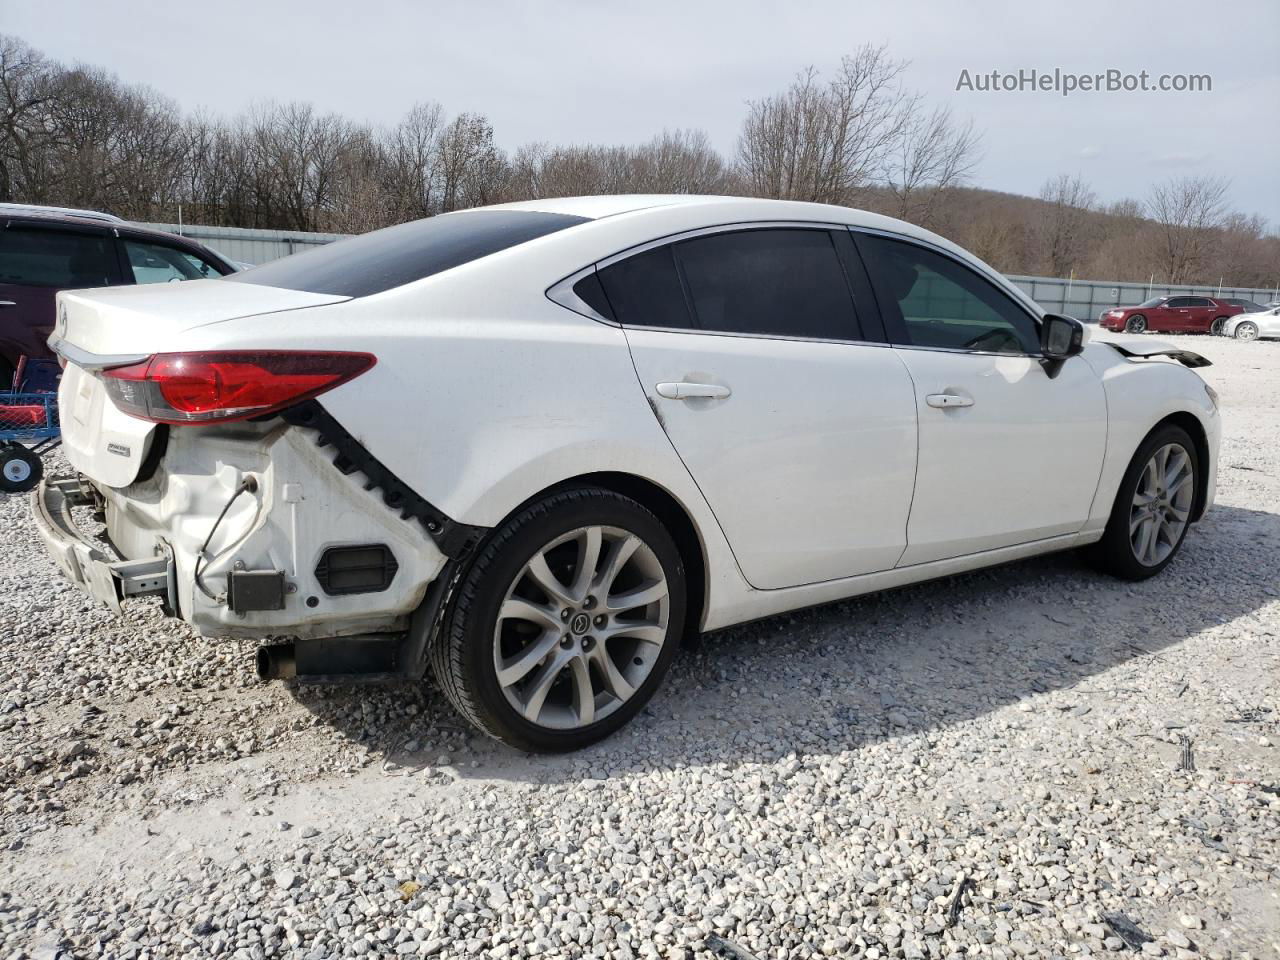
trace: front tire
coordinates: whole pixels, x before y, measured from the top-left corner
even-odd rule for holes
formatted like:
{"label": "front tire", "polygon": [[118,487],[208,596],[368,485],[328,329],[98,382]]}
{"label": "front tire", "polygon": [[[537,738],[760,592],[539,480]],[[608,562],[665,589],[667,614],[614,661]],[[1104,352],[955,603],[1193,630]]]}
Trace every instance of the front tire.
{"label": "front tire", "polygon": [[1147,579],[1163,570],[1178,553],[1190,525],[1201,467],[1195,445],[1185,430],[1172,424],[1156,429],[1140,446],[1123,477],[1103,538],[1093,547],[1091,558],[1099,569],[1119,578],[1134,581]]}
{"label": "front tire", "polygon": [[1141,315],[1135,315],[1128,318],[1125,324],[1125,332],[1132,334],[1141,334],[1145,332],[1147,328],[1147,321],[1145,317]]}
{"label": "front tire", "polygon": [[457,710],[480,730],[521,750],[559,752],[578,749],[607,737],[633,718],[653,695],[671,663],[683,631],[687,593],[683,563],[673,539],[657,517],[637,502],[612,491],[590,487],[562,491],[530,504],[491,533],[462,578],[445,624],[433,642],[431,661],[436,680]]}
{"label": "front tire", "polygon": [[1256,340],[1259,335],[1259,329],[1256,323],[1249,321],[1244,321],[1237,325],[1234,332],[1234,338],[1243,341],[1249,341]]}
{"label": "front tire", "polygon": [[1211,335],[1217,336],[1221,336],[1227,323],[1228,318],[1224,316],[1220,316],[1215,318],[1212,322],[1210,329]]}

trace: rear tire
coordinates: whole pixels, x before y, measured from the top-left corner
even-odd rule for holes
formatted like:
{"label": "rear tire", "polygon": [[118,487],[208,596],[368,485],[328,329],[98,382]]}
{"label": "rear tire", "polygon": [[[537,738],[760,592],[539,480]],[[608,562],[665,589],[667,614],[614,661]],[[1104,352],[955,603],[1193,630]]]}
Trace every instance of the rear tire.
{"label": "rear tire", "polygon": [[1141,334],[1145,332],[1147,328],[1147,322],[1145,317],[1141,315],[1135,315],[1128,318],[1125,324],[1125,332],[1132,334]]}
{"label": "rear tire", "polygon": [[431,664],[438,683],[457,710],[479,730],[518,749],[539,752],[573,751],[605,738],[632,719],[652,697],[670,665],[683,632],[687,596],[684,566],[674,540],[656,516],[634,500],[604,489],[585,487],[555,493],[527,506],[491,533],[462,577],[443,627],[432,643]]}
{"label": "rear tire", "polygon": [[0,491],[7,493],[21,493],[35,488],[43,477],[43,465],[40,457],[21,444],[9,443],[0,448]]}
{"label": "rear tire", "polygon": [[1103,538],[1090,548],[1090,558],[1096,568],[1119,578],[1133,581],[1144,580],[1160,572],[1178,553],[1190,525],[1201,468],[1195,445],[1185,430],[1170,423],[1155,430],[1140,445],[1122,479]]}
{"label": "rear tire", "polygon": [[1216,336],[1221,336],[1228,320],[1225,316],[1215,317],[1211,324],[1210,334]]}

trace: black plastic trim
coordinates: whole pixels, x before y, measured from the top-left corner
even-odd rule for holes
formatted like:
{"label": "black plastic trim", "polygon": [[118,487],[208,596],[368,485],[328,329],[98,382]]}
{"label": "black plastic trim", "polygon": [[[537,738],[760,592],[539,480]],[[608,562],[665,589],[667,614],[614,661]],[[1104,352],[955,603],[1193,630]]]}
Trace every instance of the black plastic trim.
{"label": "black plastic trim", "polygon": [[399,512],[402,518],[417,520],[443,553],[451,559],[457,559],[467,554],[487,532],[487,528],[460,523],[451,519],[397,477],[370,453],[316,400],[312,399],[282,411],[280,415],[290,425],[318,431],[316,445],[322,448],[332,446],[336,453],[331,463],[343,476],[358,472],[365,476],[365,490],[380,489],[383,502],[389,509]]}

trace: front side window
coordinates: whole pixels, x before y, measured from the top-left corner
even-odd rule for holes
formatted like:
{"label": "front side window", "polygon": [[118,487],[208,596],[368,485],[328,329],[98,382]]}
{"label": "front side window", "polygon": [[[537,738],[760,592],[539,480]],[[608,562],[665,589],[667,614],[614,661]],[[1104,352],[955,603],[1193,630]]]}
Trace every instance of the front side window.
{"label": "front side window", "polygon": [[112,237],[57,230],[11,227],[0,231],[0,283],[66,289],[79,289],[106,286],[118,281]]}
{"label": "front side window", "polygon": [[1037,326],[1031,315],[997,287],[970,268],[949,257],[915,244],[874,235],[858,235],[857,244],[864,258],[893,342],[912,346],[1018,354],[1039,353]]}
{"label": "front side window", "polygon": [[1186,297],[1175,297],[1169,299],[1165,305],[1171,309],[1175,309],[1188,308],[1194,304],[1192,298]]}
{"label": "front side window", "polygon": [[125,239],[124,245],[134,282],[138,284],[148,284],[206,278],[216,278],[222,275],[213,265],[187,252],[166,245]]}

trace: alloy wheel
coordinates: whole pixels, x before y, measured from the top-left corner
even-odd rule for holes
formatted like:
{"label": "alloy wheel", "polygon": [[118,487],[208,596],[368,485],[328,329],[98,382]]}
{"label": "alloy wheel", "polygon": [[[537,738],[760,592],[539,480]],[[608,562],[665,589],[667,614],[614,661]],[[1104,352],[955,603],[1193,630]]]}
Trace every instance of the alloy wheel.
{"label": "alloy wheel", "polygon": [[1259,330],[1257,325],[1252,322],[1243,322],[1237,326],[1234,335],[1237,340],[1250,341],[1258,338]]}
{"label": "alloy wheel", "polygon": [[1224,329],[1227,323],[1227,317],[1218,317],[1213,320],[1211,325],[1210,332],[1213,336],[1222,335]]}
{"label": "alloy wheel", "polygon": [[543,546],[526,562],[508,588],[498,614],[493,637],[493,658],[498,684],[508,702],[528,723],[561,731],[582,728],[602,720],[626,703],[641,687],[657,663],[667,639],[670,611],[669,591],[665,573],[653,549],[634,533],[613,526],[587,526],[565,533]]}
{"label": "alloy wheel", "polygon": [[1134,493],[1129,526],[1130,546],[1137,561],[1147,567],[1157,566],[1169,557],[1179,543],[1189,521],[1194,495],[1194,473],[1192,458],[1180,444],[1170,443],[1158,448],[1142,470]]}
{"label": "alloy wheel", "polygon": [[1142,316],[1134,316],[1129,319],[1126,324],[1125,331],[1132,334],[1140,334],[1144,332],[1146,328],[1146,319]]}

